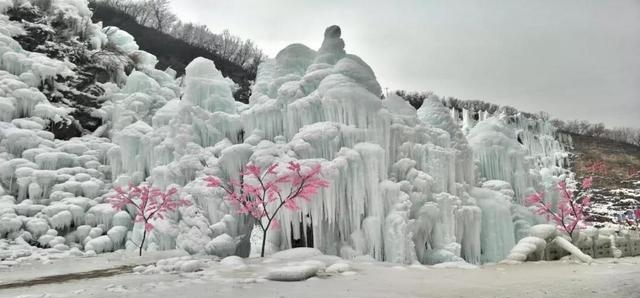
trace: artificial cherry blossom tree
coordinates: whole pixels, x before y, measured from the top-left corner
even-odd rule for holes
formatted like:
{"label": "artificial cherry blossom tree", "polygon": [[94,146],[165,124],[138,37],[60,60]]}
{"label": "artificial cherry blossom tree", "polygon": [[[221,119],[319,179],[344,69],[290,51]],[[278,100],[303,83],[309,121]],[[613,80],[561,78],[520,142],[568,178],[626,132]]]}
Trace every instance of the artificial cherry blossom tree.
{"label": "artificial cherry blossom tree", "polygon": [[588,216],[585,213],[585,209],[589,207],[591,197],[589,191],[592,184],[592,177],[587,177],[582,181],[580,189],[572,190],[568,188],[566,181],[559,182],[557,186],[561,197],[555,209],[550,204],[544,202],[544,194],[540,193],[535,193],[526,198],[525,203],[528,205],[535,206],[536,210],[536,214],[545,216],[547,220],[555,222],[558,228],[567,233],[573,240],[573,235],[576,229],[583,227]]}
{"label": "artificial cherry blossom tree", "polygon": [[292,161],[287,164],[285,169],[280,163],[271,164],[265,171],[253,164],[247,165],[237,178],[231,178],[224,184],[220,178],[212,176],[204,177],[208,187],[221,187],[226,193],[226,200],[238,213],[251,216],[262,231],[261,257],[264,257],[267,232],[271,228],[280,227],[276,216],[283,207],[293,211],[299,210],[300,200],[309,201],[317,194],[320,188],[329,187],[329,182],[320,176],[321,166],[318,164],[303,168],[298,162]]}
{"label": "artificial cherry blossom tree", "polygon": [[108,200],[112,207],[118,210],[121,210],[129,205],[134,207],[135,211],[135,222],[144,223],[144,229],[142,241],[139,245],[139,255],[141,256],[147,234],[152,231],[154,227],[151,221],[155,219],[164,219],[168,212],[176,211],[178,207],[191,205],[190,201],[181,198],[176,200],[173,199],[177,193],[177,189],[172,187],[166,192],[146,184],[143,184],[139,186],[129,185],[129,189],[125,190],[121,187],[115,187],[116,196]]}

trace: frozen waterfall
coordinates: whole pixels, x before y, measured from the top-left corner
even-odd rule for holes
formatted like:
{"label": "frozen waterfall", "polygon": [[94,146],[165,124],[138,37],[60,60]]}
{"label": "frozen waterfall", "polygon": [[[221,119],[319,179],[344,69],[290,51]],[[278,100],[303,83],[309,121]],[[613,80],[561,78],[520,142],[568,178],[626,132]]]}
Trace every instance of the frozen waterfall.
{"label": "frozen waterfall", "polygon": [[505,258],[535,220],[521,202],[528,192],[548,188],[566,166],[566,153],[549,122],[482,112],[478,120],[470,118],[473,111],[449,110],[438,97],[429,97],[417,111],[403,99],[392,94],[384,100],[374,72],[360,57],[347,53],[338,25],[326,29],[321,48],[315,51],[302,44],[292,44],[260,65],[248,105],[233,101],[234,83],[217,70],[213,61],[197,57],[187,67],[185,77],[177,79],[174,72],[153,69],[158,59],[140,50],[132,36],[120,29],[91,27],[91,40],[97,47],[109,41],[126,53],[136,53],[143,58],[132,72],[104,96],[105,104],[94,112],[104,120],[99,134],[61,141],[45,130],[46,124],[67,111],[48,102],[28,78],[45,81],[74,67],[24,50],[11,37],[21,29],[2,18],[0,33],[0,178],[0,238],[30,237],[46,247],[64,243],[98,253],[131,246],[141,235],[142,227],[133,221],[129,210],[118,212],[105,203],[113,186],[146,181],[162,188],[178,186],[181,195],[195,203],[156,223],[147,249],[181,248],[189,252],[248,256],[254,248],[253,222],[230,209],[219,190],[207,188],[201,177],[211,174],[224,178],[236,176],[248,162],[263,166],[276,162],[321,163],[323,175],[331,184],[298,211],[284,210],[277,215],[282,227],[267,234],[269,253],[301,244],[347,258],[365,257],[396,263],[435,263],[464,260],[470,263],[496,262]]}

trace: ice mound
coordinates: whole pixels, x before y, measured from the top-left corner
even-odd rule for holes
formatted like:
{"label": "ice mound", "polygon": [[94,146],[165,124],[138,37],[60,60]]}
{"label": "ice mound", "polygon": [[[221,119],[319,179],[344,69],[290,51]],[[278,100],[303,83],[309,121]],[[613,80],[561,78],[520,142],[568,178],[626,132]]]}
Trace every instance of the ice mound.
{"label": "ice mound", "polygon": [[312,248],[295,248],[281,251],[273,254],[269,257],[276,259],[287,260],[303,259],[307,259],[313,257],[322,255],[322,252],[316,249]]}
{"label": "ice mound", "polygon": [[296,265],[294,266],[285,266],[278,268],[274,268],[269,271],[266,276],[266,279],[277,281],[300,281],[305,280],[311,277],[316,275],[318,270],[316,266],[310,265]]}
{"label": "ice mound", "polygon": [[350,265],[346,263],[344,263],[338,262],[340,263],[336,263],[329,266],[325,269],[325,272],[330,273],[341,273],[351,271],[352,269]]}
{"label": "ice mound", "polygon": [[133,268],[134,273],[147,274],[170,273],[187,273],[199,271],[203,270],[206,266],[206,262],[200,259],[195,259],[190,256],[186,256],[182,257],[177,257],[165,259],[160,260],[154,264],[146,266],[143,265]]}

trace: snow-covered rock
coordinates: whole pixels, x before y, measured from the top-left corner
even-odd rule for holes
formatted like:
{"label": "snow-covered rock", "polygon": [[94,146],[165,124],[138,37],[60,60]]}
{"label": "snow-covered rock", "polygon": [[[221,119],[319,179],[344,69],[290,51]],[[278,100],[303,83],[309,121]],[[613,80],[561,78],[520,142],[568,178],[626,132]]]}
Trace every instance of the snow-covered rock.
{"label": "snow-covered rock", "polygon": [[318,270],[316,266],[308,265],[299,265],[295,266],[285,266],[277,268],[274,268],[267,272],[266,279],[277,281],[300,281],[305,280],[311,277],[316,275]]}
{"label": "snow-covered rock", "polygon": [[230,256],[234,254],[237,246],[238,241],[233,238],[227,234],[223,234],[218,236],[205,245],[205,251],[209,254],[218,256],[224,258]]}

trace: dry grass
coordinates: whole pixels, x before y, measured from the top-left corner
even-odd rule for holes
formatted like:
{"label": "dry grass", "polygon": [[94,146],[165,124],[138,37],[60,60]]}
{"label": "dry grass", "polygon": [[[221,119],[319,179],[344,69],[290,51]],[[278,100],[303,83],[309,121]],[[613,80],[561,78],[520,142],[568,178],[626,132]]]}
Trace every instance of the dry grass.
{"label": "dry grass", "polygon": [[[586,168],[595,162],[603,161],[606,167],[606,172],[603,174],[598,174],[594,175],[594,186],[599,187],[612,188],[631,187],[631,180],[628,174],[630,170],[640,170],[640,147],[628,144],[605,139],[578,135],[572,135],[575,155],[572,159],[572,166],[573,170],[579,178],[590,175]],[[640,178],[637,178],[632,181],[638,181]]]}

